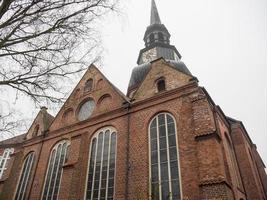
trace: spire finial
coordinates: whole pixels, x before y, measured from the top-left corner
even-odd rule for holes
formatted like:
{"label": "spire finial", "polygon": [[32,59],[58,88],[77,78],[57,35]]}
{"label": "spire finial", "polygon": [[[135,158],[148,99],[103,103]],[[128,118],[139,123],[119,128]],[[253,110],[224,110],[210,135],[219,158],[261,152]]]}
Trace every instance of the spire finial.
{"label": "spire finial", "polygon": [[161,24],[161,22],[157,8],[156,4],[154,0],[152,0],[151,5],[151,14],[150,25],[157,24]]}

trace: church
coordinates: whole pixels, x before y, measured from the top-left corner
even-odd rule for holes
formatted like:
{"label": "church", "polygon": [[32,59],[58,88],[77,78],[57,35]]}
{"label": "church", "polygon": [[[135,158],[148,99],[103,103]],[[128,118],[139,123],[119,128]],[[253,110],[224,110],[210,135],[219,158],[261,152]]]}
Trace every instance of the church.
{"label": "church", "polygon": [[50,114],[46,107],[42,107],[26,133],[0,142],[0,200],[6,200],[114,200],[267,200],[267,177],[264,164],[258,152],[256,146],[251,139],[242,122],[226,115],[222,110],[212,99],[204,87],[199,86],[197,77],[193,75],[181,59],[181,55],[175,46],[171,44],[169,31],[161,21],[155,2],[152,0],[150,25],[146,29],[143,40],[146,46],[140,51],[137,62],[137,66],[133,68],[129,82],[127,94],[124,94],[109,81],[94,64],[90,66],[55,117]]}

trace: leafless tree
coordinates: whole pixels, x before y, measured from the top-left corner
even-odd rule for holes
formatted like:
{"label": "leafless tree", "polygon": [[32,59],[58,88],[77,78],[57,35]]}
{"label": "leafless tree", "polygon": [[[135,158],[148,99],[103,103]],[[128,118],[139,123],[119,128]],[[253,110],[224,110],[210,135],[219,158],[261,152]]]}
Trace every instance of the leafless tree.
{"label": "leafless tree", "polygon": [[17,119],[17,117],[13,115],[17,115],[17,111],[16,113],[9,110],[8,114],[0,115],[0,140],[4,139],[11,136],[14,136],[16,130],[17,131],[25,131],[26,127],[27,129],[26,120],[24,119]]}
{"label": "leafless tree", "polygon": [[99,59],[98,53],[100,45],[99,38],[96,29],[96,24],[109,10],[113,10],[118,0],[0,0],[0,97],[4,92],[15,91],[18,95],[21,94],[28,96],[37,103],[48,100],[54,102],[62,101],[64,96],[64,81],[73,75],[82,71],[88,67],[89,63]]}
{"label": "leafless tree", "polygon": [[15,0],[2,0],[0,7],[0,86],[7,86],[29,96],[36,101],[40,101],[47,98],[52,101],[60,100],[60,95],[51,95],[50,91],[60,93],[59,82],[58,80],[81,71],[88,66],[86,56],[92,59],[91,53],[98,47],[99,43],[95,36],[94,22],[107,11],[114,8],[115,2],[111,0]]}
{"label": "leafless tree", "polygon": [[27,127],[27,123],[28,119],[21,119],[21,113],[11,108],[10,107],[9,102],[2,99],[0,99],[1,104],[0,105],[0,140],[4,139],[11,136],[14,136],[15,132],[15,131],[18,132],[24,133],[22,132],[25,131]]}

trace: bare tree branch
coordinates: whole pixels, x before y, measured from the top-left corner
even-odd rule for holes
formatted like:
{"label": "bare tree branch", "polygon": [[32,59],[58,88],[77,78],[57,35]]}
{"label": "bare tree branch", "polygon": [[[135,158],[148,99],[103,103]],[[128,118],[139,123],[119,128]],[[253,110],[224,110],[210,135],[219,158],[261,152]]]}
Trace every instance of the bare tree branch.
{"label": "bare tree branch", "polygon": [[95,22],[100,19],[108,10],[114,10],[115,1],[109,0],[58,0],[54,1],[46,0],[10,0],[4,1],[2,0],[0,4],[0,91],[2,86],[7,86],[24,94],[28,95],[36,102],[41,102],[47,99],[54,101],[57,99],[60,101],[62,97],[50,96],[50,89],[59,92],[53,77],[60,77],[63,79],[82,71],[88,66],[90,61],[94,60],[94,56],[99,49],[101,44],[97,37],[97,32],[95,29]]}
{"label": "bare tree branch", "polygon": [[[0,0],[0,94],[7,90],[16,92],[16,98],[20,95],[27,96],[37,104],[41,104],[44,102],[63,102],[67,91],[65,91],[62,86],[64,82],[69,80],[78,73],[82,72],[88,67],[90,63],[100,59],[101,45],[101,41],[97,29],[97,22],[110,11],[114,11],[118,0]],[[0,124],[5,122],[0,131],[6,129],[8,133],[17,123],[12,123],[6,120],[12,118],[12,111],[6,115],[2,115],[0,119]]]}

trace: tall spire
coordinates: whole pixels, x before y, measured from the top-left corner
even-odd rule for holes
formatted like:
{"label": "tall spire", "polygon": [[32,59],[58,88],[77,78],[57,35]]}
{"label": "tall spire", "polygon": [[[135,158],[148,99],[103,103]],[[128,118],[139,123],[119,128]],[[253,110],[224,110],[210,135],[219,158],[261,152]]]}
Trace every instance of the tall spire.
{"label": "tall spire", "polygon": [[174,46],[170,44],[170,38],[171,36],[164,24],[162,24],[159,15],[155,0],[151,0],[151,15],[150,24],[147,28],[143,39],[145,43],[145,48],[140,51],[137,63],[138,63],[138,65],[149,62],[158,58],[162,57],[166,60],[179,61],[181,58],[181,56],[177,50]]}
{"label": "tall spire", "polygon": [[161,22],[157,8],[156,4],[154,0],[152,0],[151,5],[151,12],[150,25],[157,24],[161,24]]}

